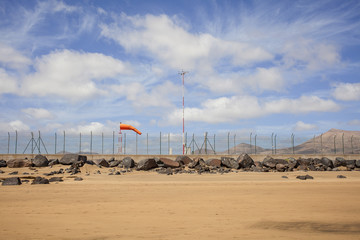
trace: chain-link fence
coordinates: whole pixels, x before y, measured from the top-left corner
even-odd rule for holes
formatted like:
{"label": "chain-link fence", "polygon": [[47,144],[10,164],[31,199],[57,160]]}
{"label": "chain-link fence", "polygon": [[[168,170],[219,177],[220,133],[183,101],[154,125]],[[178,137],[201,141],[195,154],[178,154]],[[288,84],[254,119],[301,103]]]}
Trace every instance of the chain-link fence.
{"label": "chain-link fence", "polygon": [[[116,132],[100,133],[89,133],[67,134],[65,131],[52,134],[42,134],[40,132],[16,132],[18,131],[5,134],[0,134],[0,153],[4,154],[45,153],[49,154],[68,153],[99,154],[141,154],[152,155],[171,154],[178,155],[183,153],[182,134],[177,134],[166,133],[150,134],[147,133],[140,135],[131,132],[120,134]],[[311,137],[297,136],[293,134],[285,135],[280,135],[273,133],[270,135],[263,135],[251,133],[247,136],[229,132],[221,134],[185,134],[185,154],[221,154],[221,155],[246,153],[251,154],[360,154],[360,135],[356,135],[348,133],[327,133]]]}

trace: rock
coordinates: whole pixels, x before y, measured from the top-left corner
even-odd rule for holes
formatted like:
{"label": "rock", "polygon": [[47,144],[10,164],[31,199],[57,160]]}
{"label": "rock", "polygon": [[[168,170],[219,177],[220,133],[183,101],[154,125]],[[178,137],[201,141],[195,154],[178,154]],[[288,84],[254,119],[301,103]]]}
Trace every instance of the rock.
{"label": "rock", "polygon": [[81,163],[81,167],[87,161],[87,157],[82,155],[76,154],[65,154],[59,161],[60,164],[66,165],[70,165],[74,163]]}
{"label": "rock", "polygon": [[109,167],[116,167],[122,162],[119,160],[114,160],[110,162],[109,163]]}
{"label": "rock", "polygon": [[321,160],[320,160],[323,165],[327,168],[333,168],[334,166],[333,161],[329,159],[326,157],[322,157]]}
{"label": "rock", "polygon": [[40,177],[36,177],[31,184],[33,185],[36,184],[49,184],[49,180],[45,178]]}
{"label": "rock", "polygon": [[219,168],[221,167],[221,163],[222,163],[220,159],[208,159],[210,160],[206,160],[205,163],[206,165]]}
{"label": "rock", "polygon": [[192,161],[189,157],[185,155],[180,155],[182,156],[177,156],[175,161],[180,163],[182,165],[187,165],[191,163]]}
{"label": "rock", "polygon": [[48,166],[49,161],[48,161],[47,157],[40,154],[38,154],[38,156],[37,154],[33,160],[32,159],[32,164],[36,167],[44,167]]}
{"label": "rock", "polygon": [[298,166],[298,164],[297,160],[291,157],[284,160],[288,162],[288,171],[291,171]]}
{"label": "rock", "polygon": [[122,161],[123,167],[126,168],[131,168],[135,167],[135,163],[133,159],[130,157],[125,157]]}
{"label": "rock", "polygon": [[76,177],[75,176],[74,181],[83,181],[83,178],[79,177]]}
{"label": "rock", "polygon": [[138,162],[137,167],[136,171],[137,170],[145,170],[145,171],[158,167],[154,158],[147,158],[149,159],[144,159]]}
{"label": "rock", "polygon": [[282,178],[287,179],[289,178],[286,176],[282,176]]}
{"label": "rock", "polygon": [[7,167],[7,164],[5,160],[0,160],[0,168],[3,167]]}
{"label": "rock", "polygon": [[346,178],[346,176],[342,175],[337,175],[337,178]]}
{"label": "rock", "polygon": [[63,181],[62,177],[53,177],[49,179],[49,182],[63,182]]}
{"label": "rock", "polygon": [[244,153],[245,154],[241,154],[237,159],[238,164],[239,162],[239,167],[242,168],[249,168],[254,165],[255,165],[255,164],[253,160],[248,154]]}
{"label": "rock", "polygon": [[32,166],[31,160],[25,159],[14,159],[7,161],[7,167],[12,168],[30,167]]}
{"label": "rock", "polygon": [[20,185],[22,184],[20,178],[18,177],[10,177],[12,178],[7,178],[3,180],[2,184],[3,186],[12,185]]}
{"label": "rock", "polygon": [[109,167],[109,163],[104,159],[98,159],[94,160],[94,163],[99,166],[105,167]]}
{"label": "rock", "polygon": [[312,176],[308,175],[304,175],[302,176],[297,176],[296,178],[301,180],[314,179]]}
{"label": "rock", "polygon": [[239,169],[239,165],[238,160],[237,162],[234,158],[228,157],[221,157],[221,161],[222,165],[224,165],[226,167],[235,169]]}
{"label": "rock", "polygon": [[277,161],[271,157],[270,156],[266,156],[268,157],[265,157],[264,161],[263,159],[262,165],[269,168],[273,168],[274,169],[276,167]]}
{"label": "rock", "polygon": [[18,171],[13,171],[15,172],[11,172],[7,175],[17,175],[18,173]]}
{"label": "rock", "polygon": [[346,167],[350,170],[354,169],[356,166],[356,160],[347,160],[346,163]]}
{"label": "rock", "polygon": [[287,168],[288,167],[284,164],[279,163],[277,164],[276,165],[276,170],[279,172],[284,172]]}
{"label": "rock", "polygon": [[172,159],[164,158],[160,158],[159,161],[162,165],[163,163],[163,166],[166,168],[170,167],[171,168],[176,168],[180,167],[180,163],[176,161],[170,160]]}
{"label": "rock", "polygon": [[355,166],[358,168],[360,168],[360,160],[356,160],[355,162]]}
{"label": "rock", "polygon": [[48,165],[51,166],[53,166],[59,164],[59,160],[57,159],[52,159],[50,160]]}
{"label": "rock", "polygon": [[6,173],[4,171],[0,170],[0,174]]}
{"label": "rock", "polygon": [[121,175],[120,171],[117,171],[113,174],[116,175]]}
{"label": "rock", "polygon": [[338,167],[342,166],[346,167],[347,163],[346,165],[346,160],[344,158],[340,157],[336,157],[335,161],[334,162],[334,167]]}
{"label": "rock", "polygon": [[199,166],[199,160],[201,159],[203,161],[201,158],[196,157],[192,162],[188,164],[189,169],[190,168],[195,168],[198,164]]}

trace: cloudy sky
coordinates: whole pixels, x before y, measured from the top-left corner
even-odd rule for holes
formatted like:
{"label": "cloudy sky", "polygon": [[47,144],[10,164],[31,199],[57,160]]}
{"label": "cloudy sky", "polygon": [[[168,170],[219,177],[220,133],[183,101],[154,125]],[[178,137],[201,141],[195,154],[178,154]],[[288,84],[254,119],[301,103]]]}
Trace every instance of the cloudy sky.
{"label": "cloudy sky", "polygon": [[148,1],[127,0],[101,1],[22,1],[2,0],[0,6],[0,132],[39,130],[50,132],[67,130],[71,132],[108,131],[118,130],[118,122],[133,124],[143,132],[153,133],[161,132],[182,133],[182,83],[179,71],[183,70],[188,72],[185,76],[185,130],[190,133],[242,132],[303,134],[324,132],[332,128],[360,131],[360,1],[338,1],[201,1],[197,0],[169,1],[162,0]]}

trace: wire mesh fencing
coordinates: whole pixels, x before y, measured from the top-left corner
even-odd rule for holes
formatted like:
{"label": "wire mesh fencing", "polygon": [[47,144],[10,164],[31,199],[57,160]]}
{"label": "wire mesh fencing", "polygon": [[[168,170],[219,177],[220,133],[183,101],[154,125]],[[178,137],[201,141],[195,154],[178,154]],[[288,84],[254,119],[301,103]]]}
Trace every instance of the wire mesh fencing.
{"label": "wire mesh fencing", "polygon": [[[41,134],[41,132],[14,132],[0,134],[0,154],[35,154],[39,153],[48,154],[76,153],[89,154],[103,154],[154,155],[171,154],[178,155],[183,154],[183,140],[181,134],[165,133],[146,133],[139,135],[131,132],[119,134],[116,131],[104,133],[78,133],[78,134],[62,132]],[[184,138],[185,154],[209,154],[234,155],[243,153],[256,154],[360,154],[360,136],[347,133],[313,135],[313,137],[295,136],[293,133],[288,135],[280,135],[273,133],[270,135],[262,135],[255,133],[244,135],[229,132],[220,134],[190,134],[186,133]]]}

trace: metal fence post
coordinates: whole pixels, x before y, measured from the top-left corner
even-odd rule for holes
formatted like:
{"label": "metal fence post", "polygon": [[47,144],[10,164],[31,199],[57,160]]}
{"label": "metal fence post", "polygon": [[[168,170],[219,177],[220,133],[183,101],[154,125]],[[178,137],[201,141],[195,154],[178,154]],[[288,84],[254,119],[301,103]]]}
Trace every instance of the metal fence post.
{"label": "metal fence post", "polygon": [[257,140],[257,135],[256,133],[254,138],[255,144],[255,148],[254,149],[256,155],[257,152],[256,151],[257,143],[256,138]]}
{"label": "metal fence post", "polygon": [[205,132],[204,137],[205,153],[207,156],[207,132]]}
{"label": "metal fence post", "polygon": [[344,132],[342,135],[342,146],[343,156],[344,154]]}
{"label": "metal fence post", "polygon": [[105,154],[103,153],[104,147],[104,135],[102,131],[102,154]]}
{"label": "metal fence post", "polygon": [[314,148],[314,154],[316,154],[316,147],[315,136],[315,134],[313,138]]}
{"label": "metal fence post", "polygon": [[55,131],[55,145],[54,154],[56,154],[57,142],[57,134]]}
{"label": "metal fence post", "polygon": [[79,133],[80,137],[79,135],[79,154],[81,154],[81,150],[82,136],[80,131],[80,135]]}
{"label": "metal fence post", "polygon": [[124,133],[124,154],[126,154],[126,133]]}
{"label": "metal fence post", "polygon": [[234,134],[234,154],[236,154],[236,134]]}
{"label": "metal fence post", "polygon": [[115,134],[113,130],[113,147],[112,154],[114,155],[115,139]]}
{"label": "metal fence post", "polygon": [[136,156],[138,153],[138,134],[134,134],[136,135]]}
{"label": "metal fence post", "polygon": [[320,146],[321,144],[320,148],[320,152],[322,155],[323,150],[322,137],[323,134],[321,134],[320,137]]}
{"label": "metal fence post", "polygon": [[334,152],[336,155],[336,145],[335,141],[336,137],[336,133],[334,136]]}
{"label": "metal fence post", "polygon": [[17,154],[17,149],[18,135],[17,130],[14,132],[16,133],[15,138],[15,154]]}
{"label": "metal fence post", "polygon": [[271,138],[271,144],[272,150],[272,154],[274,154],[274,148],[273,139],[274,133],[272,133]]}
{"label": "metal fence post", "polygon": [[353,134],[351,137],[351,144],[352,154],[354,154],[353,145]]}
{"label": "metal fence post", "polygon": [[216,148],[215,143],[216,145],[215,137],[216,139],[216,134],[214,134],[214,153],[216,156]]}
{"label": "metal fence post", "polygon": [[230,155],[230,142],[229,144],[230,139],[229,141],[230,132],[228,132],[228,155]]}
{"label": "metal fence post", "polygon": [[10,144],[10,134],[8,131],[8,147],[7,154],[9,154]]}
{"label": "metal fence post", "polygon": [[148,154],[148,132],[147,135],[147,141],[146,139],[147,143],[147,156]]}
{"label": "metal fence post", "polygon": [[63,131],[63,152],[65,155],[65,149],[66,151],[65,145],[66,141],[65,143],[66,139],[65,141],[65,131]]}
{"label": "metal fence post", "polygon": [[[168,133],[168,154],[170,154],[170,133]],[[186,144],[185,145],[186,147]]]}
{"label": "metal fence post", "polygon": [[250,134],[250,147],[249,145],[250,149],[249,154],[252,154],[252,131]]}
{"label": "metal fence post", "polygon": [[160,156],[161,154],[161,131],[160,133]]}
{"label": "metal fence post", "polygon": [[277,153],[277,148],[276,143],[277,145],[276,137],[277,139],[277,134],[275,134],[274,139],[274,146],[275,150],[274,148],[275,152],[274,152],[276,156]]}
{"label": "metal fence post", "polygon": [[32,155],[34,150],[33,143],[34,143],[33,139],[34,141],[33,132],[31,132],[31,138],[32,136],[31,141],[31,153]]}
{"label": "metal fence post", "polygon": [[295,136],[292,132],[291,138],[292,150],[293,155],[294,153],[294,136]]}
{"label": "metal fence post", "polygon": [[92,131],[89,133],[91,134],[90,137],[90,154],[92,154]]}

